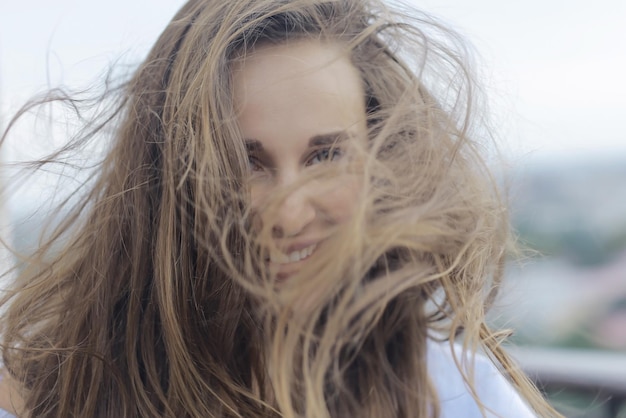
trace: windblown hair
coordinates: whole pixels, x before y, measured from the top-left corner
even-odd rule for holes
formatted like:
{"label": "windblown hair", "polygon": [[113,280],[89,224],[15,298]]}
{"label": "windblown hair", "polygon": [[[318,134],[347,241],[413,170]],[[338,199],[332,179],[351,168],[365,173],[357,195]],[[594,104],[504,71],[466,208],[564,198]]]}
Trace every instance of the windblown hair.
{"label": "windblown hair", "polygon": [[[499,286],[508,238],[508,216],[484,161],[482,115],[475,106],[477,94],[464,43],[432,19],[414,12],[393,12],[377,0],[190,0],[171,21],[142,65],[124,85],[109,92],[115,105],[52,160],[57,161],[94,138],[110,137],[109,149],[97,170],[98,176],[54,233],[26,261],[15,285],[2,300],[3,365],[23,389],[26,417],[437,417],[439,399],[426,370],[426,344],[429,337],[452,341],[459,336],[470,353],[480,349],[488,354],[541,416],[557,416],[501,350],[502,335],[485,326],[485,312]],[[360,154],[364,163],[350,169],[364,180],[357,208],[349,221],[341,225],[297,276],[277,288],[267,275],[263,248],[271,232],[266,226],[255,228],[248,200],[248,156],[237,124],[232,94],[232,67],[261,44],[278,44],[300,39],[317,39],[341,44],[363,79],[369,137]]]}

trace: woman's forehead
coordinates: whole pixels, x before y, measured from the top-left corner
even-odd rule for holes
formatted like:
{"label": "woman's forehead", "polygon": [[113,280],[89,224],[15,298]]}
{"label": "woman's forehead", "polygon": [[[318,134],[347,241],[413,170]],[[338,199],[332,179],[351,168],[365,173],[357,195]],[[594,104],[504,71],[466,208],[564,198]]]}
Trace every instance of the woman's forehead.
{"label": "woman's forehead", "polygon": [[338,43],[321,41],[312,39],[305,39],[282,43],[277,45],[266,45],[256,48],[243,58],[237,61],[233,67],[233,76],[235,83],[239,82],[240,86],[249,90],[265,88],[269,85],[286,84],[293,80],[308,76],[315,78],[326,78],[326,82],[332,83],[337,77],[352,76],[358,77],[358,72],[345,52]]}
{"label": "woman's forehead", "polygon": [[361,122],[365,114],[364,92],[359,74],[350,61],[337,46],[324,44],[317,41],[303,41],[264,48],[256,51],[254,55],[242,62],[234,71],[234,100],[240,125],[248,135],[263,136],[262,131],[275,131],[279,126],[285,129],[304,131],[311,131],[310,135],[319,134],[320,125],[324,125],[326,130],[343,130],[348,126]]}
{"label": "woman's forehead", "polygon": [[314,40],[302,40],[276,45],[268,45],[255,50],[247,57],[236,64],[233,69],[234,100],[239,109],[253,100],[262,100],[269,94],[274,95],[281,94],[284,99],[296,101],[303,95],[320,95],[336,96],[336,100],[341,100],[342,95],[351,100],[353,95],[364,96],[360,75],[349,59],[343,52],[338,45]]}

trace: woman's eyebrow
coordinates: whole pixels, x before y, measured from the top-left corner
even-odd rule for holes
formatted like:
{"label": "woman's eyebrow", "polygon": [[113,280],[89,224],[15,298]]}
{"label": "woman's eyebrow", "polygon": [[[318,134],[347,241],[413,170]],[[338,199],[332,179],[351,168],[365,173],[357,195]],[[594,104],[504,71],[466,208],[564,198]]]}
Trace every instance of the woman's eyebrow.
{"label": "woman's eyebrow", "polygon": [[258,159],[265,164],[270,166],[274,164],[272,156],[267,152],[260,141],[255,139],[245,139],[244,144],[248,156],[253,156]]}
{"label": "woman's eyebrow", "polygon": [[264,148],[261,142],[255,139],[245,139],[244,141],[244,145],[248,153],[261,153],[265,152]]}
{"label": "woman's eyebrow", "polygon": [[[312,148],[328,146],[332,146],[353,137],[354,135],[347,131],[343,130],[329,133],[316,135],[310,138],[308,142],[308,147]],[[271,155],[265,149],[261,141],[251,138],[244,139],[244,144],[247,153],[263,160],[271,161],[272,159]]]}
{"label": "woman's eyebrow", "polygon": [[353,136],[352,134],[344,130],[342,131],[332,132],[330,133],[317,135],[310,138],[309,143],[309,147],[317,147],[331,145],[341,142]]}

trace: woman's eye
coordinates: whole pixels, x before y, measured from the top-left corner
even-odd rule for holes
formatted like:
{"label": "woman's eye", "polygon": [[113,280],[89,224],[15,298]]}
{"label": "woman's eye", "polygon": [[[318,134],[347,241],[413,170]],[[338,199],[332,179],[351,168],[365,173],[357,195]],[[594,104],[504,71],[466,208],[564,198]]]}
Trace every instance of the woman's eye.
{"label": "woman's eye", "polygon": [[249,155],[248,158],[248,163],[249,171],[253,172],[257,172],[265,170],[263,165],[259,159],[253,156]]}
{"label": "woman's eye", "polygon": [[339,148],[324,148],[315,151],[312,155],[307,162],[307,165],[311,165],[318,164],[322,162],[331,161],[339,159],[343,154],[342,150]]}

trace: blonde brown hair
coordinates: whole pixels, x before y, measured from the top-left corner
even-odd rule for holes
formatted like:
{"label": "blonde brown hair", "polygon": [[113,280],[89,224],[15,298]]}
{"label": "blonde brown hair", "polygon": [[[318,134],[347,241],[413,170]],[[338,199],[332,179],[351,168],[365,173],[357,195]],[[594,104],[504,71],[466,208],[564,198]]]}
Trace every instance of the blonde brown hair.
{"label": "blonde brown hair", "polygon": [[[90,139],[111,131],[111,146],[98,169],[99,175],[63,222],[27,261],[14,287],[2,300],[3,359],[7,371],[22,385],[26,416],[49,417],[395,417],[438,416],[438,397],[426,370],[426,342],[430,337],[452,341],[460,334],[468,351],[485,350],[541,416],[556,415],[500,348],[501,337],[485,325],[485,312],[500,282],[508,237],[507,216],[477,140],[482,115],[475,110],[475,86],[462,40],[425,15],[394,12],[375,0],[190,0],[171,21],[142,65],[128,82],[108,94],[116,100],[103,119],[94,120],[85,132],[52,160],[58,161]],[[338,228],[312,264],[287,285],[277,289],[264,271],[263,246],[269,231],[253,228],[247,200],[247,155],[236,121],[231,89],[232,66],[261,44],[311,38],[328,40],[343,45],[363,79],[370,137],[357,172],[366,180],[358,208],[351,220]]]}

